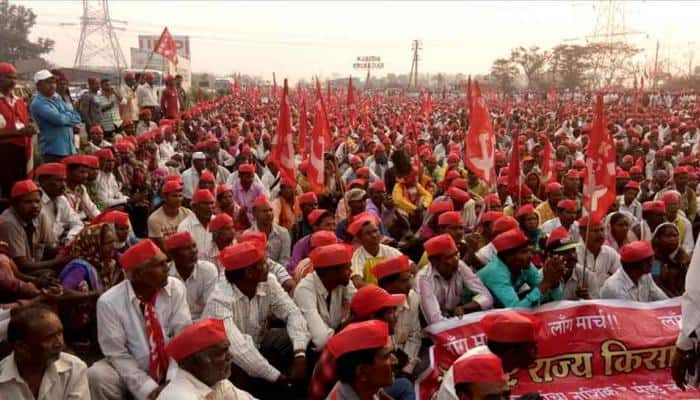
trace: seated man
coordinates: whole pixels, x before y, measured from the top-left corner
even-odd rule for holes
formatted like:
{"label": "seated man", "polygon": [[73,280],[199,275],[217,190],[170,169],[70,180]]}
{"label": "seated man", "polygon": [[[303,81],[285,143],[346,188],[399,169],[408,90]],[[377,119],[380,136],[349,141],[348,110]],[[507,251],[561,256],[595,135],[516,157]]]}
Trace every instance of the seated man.
{"label": "seated man", "polygon": [[[498,254],[483,268],[476,273],[492,294],[497,308],[505,308],[522,307],[527,308],[536,306],[550,300],[559,300],[562,296],[560,282],[563,271],[563,262],[561,258],[549,258],[544,264],[541,272],[531,263],[532,253],[527,237],[521,230],[516,228],[499,235],[492,242]],[[526,283],[531,289],[523,298],[520,294],[521,289]]]}
{"label": "seated man", "polygon": [[139,400],[155,398],[168,382],[169,361],[165,346],[169,340],[192,322],[186,297],[187,293],[185,286],[177,279],[168,276],[167,257],[153,241],[146,239],[131,247],[120,257],[119,262],[125,272],[126,279],[102,294],[97,303],[97,318],[98,340],[105,358],[93,364],[88,370],[92,400],[116,400],[126,398],[130,395]]}
{"label": "seated man", "polygon": [[578,205],[575,200],[568,199],[564,199],[557,202],[555,208],[556,218],[551,219],[541,225],[540,229],[546,234],[550,234],[555,229],[562,226],[568,230],[573,240],[578,241],[580,240],[580,235],[578,222],[576,220],[578,213]]}
{"label": "seated man", "polygon": [[456,360],[452,367],[454,378],[455,391],[459,399],[482,400],[510,399],[510,389],[507,382],[508,377],[503,370],[501,359],[497,356],[492,354],[477,354],[472,356]]}
{"label": "seated man", "polygon": [[206,400],[210,399],[233,400],[249,400],[253,399],[248,393],[236,388],[228,379],[231,373],[231,366],[232,358],[229,348],[230,344],[227,338],[223,321],[215,319],[207,319],[195,323],[187,327],[166,346],[166,351],[178,364],[178,369],[174,378],[158,396],[158,400]]}
{"label": "seated man", "polygon": [[333,214],[327,210],[319,209],[314,209],[305,217],[311,227],[311,232],[307,235],[301,238],[294,244],[291,257],[289,262],[286,266],[289,272],[296,275],[297,267],[301,260],[307,258],[311,251],[310,240],[313,233],[320,231],[331,231],[335,234],[335,220]]}
{"label": "seated man", "polygon": [[191,210],[182,206],[183,200],[183,191],[182,182],[171,180],[165,182],[161,188],[162,205],[149,216],[147,220],[148,230],[148,237],[156,243],[159,247],[164,248],[164,241],[166,237],[176,232],[179,224],[189,217],[195,215]]}
{"label": "seated man", "polygon": [[668,298],[664,292],[655,283],[650,273],[654,254],[651,244],[647,241],[635,241],[623,246],[620,253],[622,268],[617,270],[612,276],[605,281],[600,291],[601,298],[627,300],[642,302],[648,302],[666,299]]}
{"label": "seated man", "polygon": [[194,192],[191,201],[192,214],[185,219],[178,225],[177,232],[189,231],[195,241],[198,251],[198,256],[205,257],[207,250],[211,247],[212,239],[212,234],[208,231],[208,226],[213,217],[213,212],[215,201],[214,195],[209,190],[203,189],[199,189]]}
{"label": "seated man", "polygon": [[398,359],[393,355],[388,326],[384,321],[370,320],[350,324],[328,341],[328,349],[336,360],[336,369],[339,380],[327,399],[347,400],[352,399],[391,398],[382,390],[394,383],[393,369]]}
{"label": "seated man", "polygon": [[88,179],[89,171],[91,167],[91,156],[81,155],[77,154],[66,157],[62,161],[66,166],[67,171],[66,188],[64,194],[73,210],[80,216],[81,220],[90,221],[99,215],[100,211],[91,198],[85,185]]}
{"label": "seated man", "polygon": [[8,242],[8,254],[16,264],[22,273],[34,275],[44,275],[52,271],[60,271],[68,260],[62,256],[50,257],[50,253],[57,253],[57,249],[51,245],[53,235],[46,215],[41,213],[41,194],[39,189],[33,181],[25,180],[14,183],[10,196],[10,207],[0,214],[0,241]]}
{"label": "seated man", "polygon": [[482,264],[481,267],[483,267],[496,257],[497,252],[493,244],[493,239],[500,234],[519,227],[519,222],[514,217],[503,215],[494,220],[492,228],[492,239],[477,251],[474,258]]}
{"label": "seated man", "polygon": [[57,315],[48,309],[40,306],[34,306],[17,311],[11,318],[8,327],[8,341],[14,351],[0,362],[0,393],[3,399],[22,400],[45,399],[63,399],[90,400],[90,395],[86,373],[87,365],[77,357],[64,352],[63,327]]}
{"label": "seated man", "polygon": [[459,253],[455,242],[449,234],[443,234],[434,237],[424,243],[424,248],[428,255],[429,264],[419,271],[416,277],[415,288],[420,298],[420,307],[427,324],[432,324],[454,316],[460,316],[468,313],[490,309],[493,304],[493,298],[482,282],[459,257]]}
{"label": "seated man", "polygon": [[165,242],[165,249],[171,261],[169,267],[169,276],[173,277],[184,283],[187,291],[187,300],[193,321],[199,320],[208,298],[213,291],[218,280],[219,272],[215,266],[207,261],[197,259],[197,249],[196,244],[190,233],[186,231],[176,233],[167,238]]}
{"label": "seated man", "polygon": [[100,168],[95,183],[97,200],[106,208],[110,208],[120,206],[125,206],[130,202],[130,198],[121,192],[121,188],[117,181],[113,172],[115,169],[115,157],[111,149],[106,148],[95,151],[94,155],[98,157],[100,161]]}
{"label": "seated man", "polygon": [[212,235],[212,243],[205,256],[200,258],[202,258],[218,267],[219,272],[223,271],[219,261],[220,252],[226,247],[232,244],[235,236],[234,222],[232,217],[228,214],[223,212],[216,215],[210,222],[208,228]]}
{"label": "seated man", "polygon": [[[263,243],[251,240],[243,243],[234,244],[224,249],[220,256],[226,279],[219,282],[209,299],[203,313],[203,318],[216,318],[224,320],[234,361],[250,378],[260,378],[269,383],[276,382],[280,383],[297,382],[305,378],[306,364],[305,353],[309,338],[306,322],[300,311],[275,278],[268,271]],[[285,329],[267,327],[270,314],[287,324]],[[261,383],[255,388],[255,382],[246,382],[250,389],[264,389],[265,383]],[[291,371],[289,377],[279,370],[286,372]]]}
{"label": "seated man", "polygon": [[358,240],[359,244],[352,257],[352,274],[351,278],[356,288],[359,288],[366,283],[376,284],[376,278],[372,272],[372,268],[379,262],[387,258],[401,255],[400,251],[393,247],[388,246],[381,243],[382,237],[378,224],[377,217],[372,214],[366,212],[356,216],[353,221],[347,229],[350,234]]}
{"label": "seated man", "polygon": [[486,344],[470,349],[456,360],[454,364],[445,372],[439,389],[436,395],[436,400],[460,400],[455,389],[455,364],[460,361],[481,354],[494,354],[501,360],[503,368],[506,374],[511,374],[517,369],[527,369],[535,360],[537,356],[537,339],[539,335],[540,323],[537,318],[517,311],[508,310],[501,312],[488,314],[481,319],[480,325],[486,337]]}
{"label": "seated man", "polygon": [[313,250],[310,257],[314,267],[314,271],[303,278],[298,284],[294,293],[294,300],[305,318],[311,335],[311,340],[316,351],[321,351],[330,337],[339,329],[341,322],[345,319],[344,308],[348,305],[356,290],[350,282],[352,249],[343,244],[333,244],[319,247]]}
{"label": "seated man", "polygon": [[261,195],[253,202],[253,210],[254,222],[249,231],[264,233],[267,239],[267,254],[270,259],[286,267],[289,262],[291,250],[291,239],[288,231],[284,228],[274,222],[274,216],[271,205],[267,196]]}
{"label": "seated man", "polygon": [[41,165],[35,169],[34,173],[41,189],[42,214],[46,216],[52,229],[53,237],[53,245],[65,244],[73,240],[83,227],[83,224],[78,214],[72,209],[64,195],[66,183],[66,168],[64,164],[58,163],[49,163]]}
{"label": "seated man", "polygon": [[568,230],[563,227],[559,227],[552,232],[546,240],[545,255],[547,259],[551,257],[563,257],[564,267],[561,283],[563,300],[595,299],[599,298],[599,289],[595,276],[590,270],[586,270],[584,280],[584,271],[582,266],[578,264],[578,259],[576,253],[576,247],[577,243],[572,239]]}
{"label": "seated man", "polygon": [[578,220],[582,241],[577,244],[577,251],[578,263],[587,267],[596,277],[598,287],[602,287],[603,283],[615,272],[620,268],[620,256],[614,249],[609,246],[604,244],[605,240],[605,232],[602,224],[600,220],[595,218],[589,218],[589,216],[584,216]]}
{"label": "seated man", "polygon": [[[266,262],[268,266],[268,272],[275,277],[278,283],[284,288],[286,292],[292,294],[297,283],[283,266],[270,258],[266,252]],[[265,250],[267,247],[267,239],[264,233],[258,232],[246,231],[237,238],[238,243],[249,241],[260,243]]]}

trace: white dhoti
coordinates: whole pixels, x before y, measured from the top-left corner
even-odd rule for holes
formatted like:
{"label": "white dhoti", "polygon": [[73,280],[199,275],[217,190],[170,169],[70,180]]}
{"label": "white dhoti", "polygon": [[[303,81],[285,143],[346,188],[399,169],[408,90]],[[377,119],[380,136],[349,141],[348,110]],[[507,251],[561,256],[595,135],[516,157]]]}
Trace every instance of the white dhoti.
{"label": "white dhoti", "polygon": [[87,373],[90,389],[91,399],[96,400],[113,400],[132,399],[126,385],[114,368],[107,360],[102,359],[90,366]]}

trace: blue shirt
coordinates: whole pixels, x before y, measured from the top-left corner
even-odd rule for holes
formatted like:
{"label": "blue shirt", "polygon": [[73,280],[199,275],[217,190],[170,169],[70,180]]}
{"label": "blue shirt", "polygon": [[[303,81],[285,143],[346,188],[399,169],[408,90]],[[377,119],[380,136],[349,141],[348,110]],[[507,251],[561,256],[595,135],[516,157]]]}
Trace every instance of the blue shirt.
{"label": "blue shirt", "polygon": [[57,95],[53,98],[48,98],[41,93],[37,93],[32,100],[30,107],[31,116],[35,120],[39,127],[39,137],[40,151],[42,155],[49,155],[66,156],[77,153],[76,152],[73,136],[73,127],[81,122],[79,114],[69,108],[63,100]]}
{"label": "blue shirt", "polygon": [[[494,298],[494,308],[527,308],[537,306],[547,301],[562,299],[562,290],[560,286],[550,289],[546,296],[540,292],[539,286],[543,278],[541,272],[532,264],[527,268],[522,270],[519,275],[513,281],[510,270],[502,260],[496,256],[483,268],[477,272],[477,275],[489,290]],[[521,299],[518,295],[519,290],[526,282],[531,289],[527,295]]]}

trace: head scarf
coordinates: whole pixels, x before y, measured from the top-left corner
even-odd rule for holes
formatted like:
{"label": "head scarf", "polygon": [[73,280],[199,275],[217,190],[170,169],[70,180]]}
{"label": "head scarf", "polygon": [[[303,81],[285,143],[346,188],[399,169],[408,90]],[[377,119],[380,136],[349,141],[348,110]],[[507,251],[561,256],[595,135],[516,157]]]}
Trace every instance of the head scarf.
{"label": "head scarf", "polygon": [[114,258],[103,259],[101,256],[102,238],[103,229],[107,226],[113,229],[111,225],[103,223],[84,227],[72,243],[71,254],[73,259],[86,261],[96,269],[99,274],[99,282],[103,288],[110,288],[116,281],[115,277],[119,272],[116,266],[116,262]]}
{"label": "head scarf", "polygon": [[624,241],[623,245],[634,241],[638,240],[632,229],[632,228],[637,222],[636,218],[630,213],[626,211],[616,211],[618,212],[611,213],[606,216],[603,222],[605,232],[605,236],[606,244],[611,247],[619,253],[621,248],[615,239],[612,235],[611,228],[611,220],[614,215],[619,214],[623,215],[627,219],[629,226],[627,236]]}

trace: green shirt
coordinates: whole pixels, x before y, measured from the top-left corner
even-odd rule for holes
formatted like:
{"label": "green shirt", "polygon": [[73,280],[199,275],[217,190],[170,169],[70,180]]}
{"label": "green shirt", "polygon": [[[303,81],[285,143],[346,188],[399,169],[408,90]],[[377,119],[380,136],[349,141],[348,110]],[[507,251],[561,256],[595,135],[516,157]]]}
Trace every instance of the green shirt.
{"label": "green shirt", "polygon": [[113,107],[107,110],[102,112],[102,119],[100,122],[103,130],[107,132],[111,132],[115,130],[117,126],[121,126],[122,122],[119,112],[119,102],[114,94],[107,97],[101,94],[96,96],[96,101],[99,106],[103,107],[109,104],[113,100]]}
{"label": "green shirt", "polygon": [[[562,289],[558,286],[549,290],[546,296],[539,291],[539,286],[543,279],[541,271],[531,264],[529,267],[521,271],[519,275],[514,280],[509,269],[501,259],[496,256],[483,268],[476,273],[483,283],[490,291],[494,298],[494,308],[528,308],[536,306],[549,301],[562,299]],[[528,284],[531,289],[527,295],[521,299],[518,295],[518,291],[524,284]]]}

